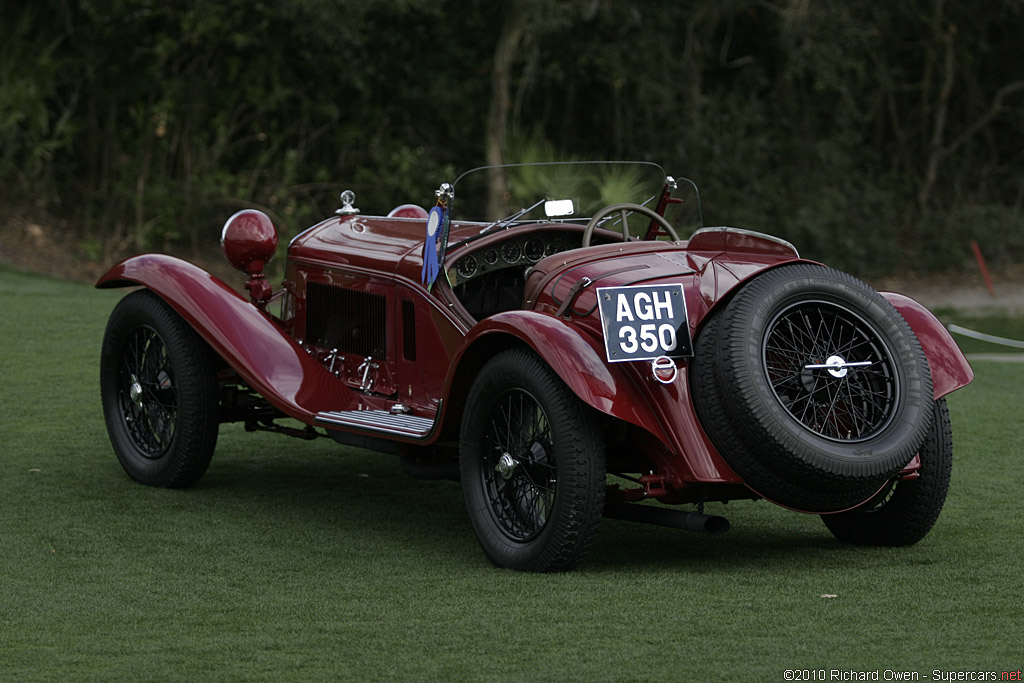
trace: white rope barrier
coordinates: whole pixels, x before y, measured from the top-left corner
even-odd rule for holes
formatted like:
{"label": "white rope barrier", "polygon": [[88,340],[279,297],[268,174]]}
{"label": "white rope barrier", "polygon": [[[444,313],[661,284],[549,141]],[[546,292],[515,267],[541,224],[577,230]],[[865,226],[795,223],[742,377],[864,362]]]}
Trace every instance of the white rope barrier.
{"label": "white rope barrier", "polygon": [[1024,342],[986,334],[975,331],[950,323],[947,327],[950,332],[986,342],[1002,345],[1010,347],[1024,349]]}

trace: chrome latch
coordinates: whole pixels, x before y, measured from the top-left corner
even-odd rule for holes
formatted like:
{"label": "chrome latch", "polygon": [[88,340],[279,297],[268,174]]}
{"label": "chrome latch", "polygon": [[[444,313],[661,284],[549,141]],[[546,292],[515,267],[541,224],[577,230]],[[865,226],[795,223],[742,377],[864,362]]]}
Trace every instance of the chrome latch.
{"label": "chrome latch", "polygon": [[337,348],[333,348],[328,355],[325,360],[329,360],[328,371],[337,376],[340,375],[340,368],[336,372],[335,367],[336,363],[339,361]]}
{"label": "chrome latch", "polygon": [[379,367],[377,363],[373,362],[372,356],[367,356],[358,367],[357,371],[362,373],[362,377],[360,387],[360,391],[368,392],[372,390],[376,379],[370,375],[371,371],[375,370]]}

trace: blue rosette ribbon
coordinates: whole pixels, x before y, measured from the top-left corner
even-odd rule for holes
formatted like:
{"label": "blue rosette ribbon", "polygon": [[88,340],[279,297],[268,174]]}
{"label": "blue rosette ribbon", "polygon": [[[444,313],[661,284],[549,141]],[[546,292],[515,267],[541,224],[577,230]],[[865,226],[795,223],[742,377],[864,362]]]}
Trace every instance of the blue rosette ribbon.
{"label": "blue rosette ribbon", "polygon": [[432,208],[427,216],[426,227],[426,233],[423,246],[421,277],[421,282],[429,288],[433,285],[440,271],[440,264],[438,250],[438,241],[443,237],[446,244],[446,214],[445,207],[438,205]]}

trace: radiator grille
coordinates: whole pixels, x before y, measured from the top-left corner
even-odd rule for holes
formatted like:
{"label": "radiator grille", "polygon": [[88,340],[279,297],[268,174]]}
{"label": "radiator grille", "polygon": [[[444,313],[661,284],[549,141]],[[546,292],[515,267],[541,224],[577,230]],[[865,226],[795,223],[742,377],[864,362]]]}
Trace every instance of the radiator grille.
{"label": "radiator grille", "polygon": [[416,361],[416,338],[415,315],[415,306],[412,300],[404,299],[402,303],[403,350],[403,355],[406,360]]}
{"label": "radiator grille", "polygon": [[309,282],[307,286],[306,331],[307,342],[325,348],[336,348],[342,352],[385,359],[386,343],[386,301],[384,295],[366,292],[328,284]]}

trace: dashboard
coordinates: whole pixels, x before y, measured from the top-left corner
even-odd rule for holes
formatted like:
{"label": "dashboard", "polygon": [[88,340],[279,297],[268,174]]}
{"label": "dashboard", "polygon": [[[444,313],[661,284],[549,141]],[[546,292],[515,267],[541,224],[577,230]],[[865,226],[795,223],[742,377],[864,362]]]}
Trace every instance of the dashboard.
{"label": "dashboard", "polygon": [[449,278],[453,285],[460,285],[498,271],[514,267],[526,268],[536,263],[546,256],[580,247],[580,232],[556,231],[531,232],[530,233],[513,237],[499,243],[492,243],[484,248],[475,250],[461,257],[449,266]]}

